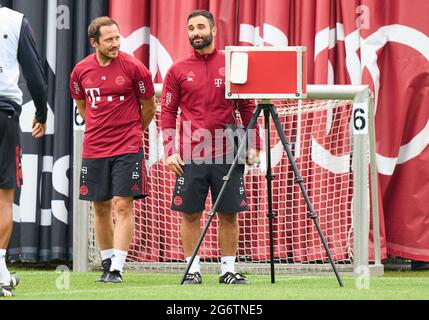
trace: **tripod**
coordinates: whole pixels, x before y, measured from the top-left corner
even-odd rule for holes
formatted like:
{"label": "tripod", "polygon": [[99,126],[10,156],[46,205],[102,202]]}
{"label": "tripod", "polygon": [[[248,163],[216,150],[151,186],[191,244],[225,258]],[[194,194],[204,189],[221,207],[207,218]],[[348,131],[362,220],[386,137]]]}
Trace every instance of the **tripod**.
{"label": "tripod", "polygon": [[234,169],[238,163],[238,159],[245,146],[250,129],[254,129],[258,118],[262,111],[264,111],[264,117],[266,133],[266,148],[267,172],[266,176],[268,196],[268,207],[269,211],[268,216],[269,221],[270,243],[270,256],[271,278],[271,283],[275,283],[274,253],[273,236],[273,221],[275,217],[273,212],[272,197],[272,182],[274,178],[272,175],[271,160],[270,131],[270,114],[273,119],[277,132],[283,145],[293,169],[297,182],[303,195],[309,211],[309,218],[313,220],[337,279],[340,287],[344,286],[331,254],[330,250],[327,244],[320,226],[317,215],[314,210],[304,185],[302,177],[300,174],[291,151],[290,152],[289,143],[282,128],[277,112],[273,104],[258,104],[256,109],[247,128],[244,138],[240,144],[237,153],[231,166],[227,174],[224,178],[224,182],[220,192],[209,214],[209,217],[197,243],[182,279],[181,284],[183,284],[193,262],[199,250],[206,233],[217,210],[230,178]]}

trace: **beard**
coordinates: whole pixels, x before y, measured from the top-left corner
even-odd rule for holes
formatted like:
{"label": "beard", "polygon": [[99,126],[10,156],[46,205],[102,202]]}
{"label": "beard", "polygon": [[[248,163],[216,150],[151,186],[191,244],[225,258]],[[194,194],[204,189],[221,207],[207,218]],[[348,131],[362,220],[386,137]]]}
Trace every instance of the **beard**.
{"label": "beard", "polygon": [[117,47],[110,49],[100,50],[100,53],[102,57],[106,60],[111,60],[117,58],[119,54],[119,47]]}
{"label": "beard", "polygon": [[[191,44],[192,45],[194,49],[202,49],[210,45],[213,41],[213,35],[211,32],[208,36],[202,37],[194,37],[193,39],[189,39]],[[195,40],[203,40],[199,43],[196,43]]]}

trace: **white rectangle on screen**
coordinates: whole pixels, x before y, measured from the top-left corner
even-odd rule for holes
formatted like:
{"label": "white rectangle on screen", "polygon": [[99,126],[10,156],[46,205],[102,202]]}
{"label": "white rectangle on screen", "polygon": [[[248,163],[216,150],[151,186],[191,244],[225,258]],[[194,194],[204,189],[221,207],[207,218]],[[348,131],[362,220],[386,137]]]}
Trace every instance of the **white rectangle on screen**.
{"label": "white rectangle on screen", "polygon": [[247,82],[248,68],[248,54],[245,52],[233,52],[231,56],[231,82],[235,84],[244,84]]}

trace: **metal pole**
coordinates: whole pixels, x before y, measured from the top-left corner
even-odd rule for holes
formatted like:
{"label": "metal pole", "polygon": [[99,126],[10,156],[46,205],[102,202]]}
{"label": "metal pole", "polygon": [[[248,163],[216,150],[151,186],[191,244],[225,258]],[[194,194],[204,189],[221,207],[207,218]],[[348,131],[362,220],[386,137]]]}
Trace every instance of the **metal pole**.
{"label": "metal pole", "polygon": [[83,130],[74,130],[73,171],[73,246],[73,272],[86,272],[89,270],[88,255],[88,219],[89,217],[88,202],[79,200],[79,182],[81,164],[82,144],[84,134]]}
{"label": "metal pole", "polygon": [[269,107],[273,105],[261,105],[264,110],[265,125],[266,143],[265,142],[266,150],[267,171],[266,174],[267,185],[268,205],[268,215],[267,215],[269,223],[270,252],[271,278],[271,283],[275,283],[274,251],[273,226],[273,219],[276,217],[273,213],[272,187],[273,175],[272,177],[271,158],[271,145],[270,141],[271,137],[270,131],[270,112]]}

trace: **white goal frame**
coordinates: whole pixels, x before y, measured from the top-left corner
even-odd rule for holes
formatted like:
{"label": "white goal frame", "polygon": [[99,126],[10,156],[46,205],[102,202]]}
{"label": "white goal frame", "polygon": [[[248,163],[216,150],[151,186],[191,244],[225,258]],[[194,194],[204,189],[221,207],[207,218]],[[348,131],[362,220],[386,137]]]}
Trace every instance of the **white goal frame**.
{"label": "white goal frame", "polygon": [[[381,262],[378,204],[377,177],[375,149],[374,110],[373,98],[368,85],[307,85],[307,95],[306,100],[351,100],[355,104],[366,106],[367,113],[368,129],[365,133],[354,136],[353,147],[353,183],[354,187],[353,194],[353,246],[354,250],[352,268],[347,269],[339,268],[339,272],[347,272],[351,271],[355,274],[380,275],[384,274],[384,268]],[[90,270],[89,257],[89,202],[79,201],[79,174],[80,176],[83,131],[75,128],[74,135],[73,179],[73,272],[86,272]],[[372,217],[374,250],[373,255],[373,261],[369,261],[370,216]],[[269,273],[269,265],[267,263],[253,266]],[[155,84],[156,94],[159,98],[162,90],[162,84]],[[148,262],[146,270],[156,273],[156,266]],[[290,272],[294,265],[289,265],[285,268],[279,267],[278,271]],[[185,264],[180,264],[179,268],[185,268]],[[325,267],[320,271],[331,271]],[[370,210],[370,197],[372,206]],[[314,268],[309,272],[314,273]],[[371,184],[368,178],[371,177]],[[305,265],[304,269],[309,267]]]}

